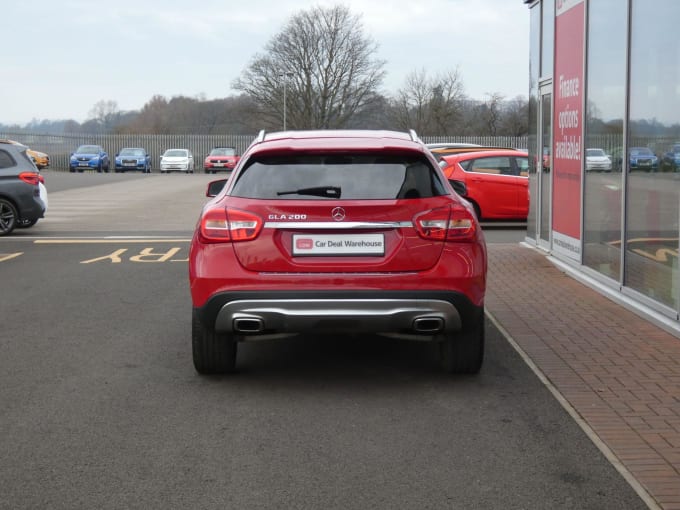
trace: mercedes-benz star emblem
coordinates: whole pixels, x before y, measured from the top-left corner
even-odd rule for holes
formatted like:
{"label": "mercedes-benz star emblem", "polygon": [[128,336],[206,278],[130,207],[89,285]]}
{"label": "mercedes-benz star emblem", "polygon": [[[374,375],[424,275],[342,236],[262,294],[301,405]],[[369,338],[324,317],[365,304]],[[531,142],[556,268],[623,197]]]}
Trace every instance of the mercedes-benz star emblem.
{"label": "mercedes-benz star emblem", "polygon": [[341,207],[336,207],[332,210],[331,214],[332,218],[336,221],[343,221],[345,218],[345,210]]}

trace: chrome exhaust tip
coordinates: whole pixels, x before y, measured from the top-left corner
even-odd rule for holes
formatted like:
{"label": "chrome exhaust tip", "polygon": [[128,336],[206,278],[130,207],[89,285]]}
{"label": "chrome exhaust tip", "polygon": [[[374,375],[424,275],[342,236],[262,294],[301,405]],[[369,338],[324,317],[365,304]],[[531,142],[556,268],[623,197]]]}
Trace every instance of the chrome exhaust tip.
{"label": "chrome exhaust tip", "polygon": [[233,319],[233,330],[238,333],[249,334],[256,333],[260,333],[264,331],[264,322],[261,318],[255,317],[239,317]]}
{"label": "chrome exhaust tip", "polygon": [[413,320],[413,328],[415,332],[422,333],[428,333],[426,334],[438,333],[444,329],[444,320],[439,317],[420,317]]}

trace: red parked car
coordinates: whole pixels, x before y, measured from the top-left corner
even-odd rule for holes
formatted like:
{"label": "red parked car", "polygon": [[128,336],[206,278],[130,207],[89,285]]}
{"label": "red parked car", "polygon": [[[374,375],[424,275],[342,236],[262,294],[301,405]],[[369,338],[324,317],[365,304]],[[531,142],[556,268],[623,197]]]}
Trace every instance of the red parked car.
{"label": "red parked car", "polygon": [[433,156],[414,132],[331,130],[261,133],[244,154],[230,178],[210,183],[207,196],[213,196],[215,187],[223,187],[202,209],[190,247],[189,276],[193,306],[192,327],[193,363],[201,374],[233,372],[239,341],[280,338],[300,333],[325,334],[360,333],[431,342],[437,346],[444,369],[457,373],[478,373],[484,353],[484,300],[487,266],[486,244],[471,206],[451,189]]}
{"label": "red parked car", "polygon": [[204,172],[214,174],[219,171],[223,171],[232,172],[237,163],[239,158],[235,148],[227,147],[217,147],[212,149],[210,153],[206,157],[204,161]]}
{"label": "red parked car", "polygon": [[507,219],[526,220],[529,206],[528,169],[528,152],[514,150],[490,150],[481,152],[469,152],[442,157],[440,164],[447,178],[464,182],[467,189],[466,199],[472,203],[478,219],[492,220]]}

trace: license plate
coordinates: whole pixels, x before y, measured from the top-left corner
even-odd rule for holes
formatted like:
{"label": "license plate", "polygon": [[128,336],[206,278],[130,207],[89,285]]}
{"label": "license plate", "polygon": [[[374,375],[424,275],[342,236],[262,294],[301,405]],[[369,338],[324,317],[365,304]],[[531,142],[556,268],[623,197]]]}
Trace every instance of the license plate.
{"label": "license plate", "polygon": [[90,165],[86,162],[80,162],[78,166],[82,167],[86,167]]}
{"label": "license plate", "polygon": [[130,163],[126,162],[125,164],[124,162],[124,166],[128,167],[132,167],[136,166],[136,163]]}
{"label": "license plate", "polygon": [[347,234],[345,235],[333,234],[326,235],[322,234],[293,234],[293,255],[314,255],[318,256],[329,255],[384,255],[385,249],[384,234]]}
{"label": "license plate", "polygon": [[215,162],[214,167],[222,167],[225,165],[221,163],[216,163]]}

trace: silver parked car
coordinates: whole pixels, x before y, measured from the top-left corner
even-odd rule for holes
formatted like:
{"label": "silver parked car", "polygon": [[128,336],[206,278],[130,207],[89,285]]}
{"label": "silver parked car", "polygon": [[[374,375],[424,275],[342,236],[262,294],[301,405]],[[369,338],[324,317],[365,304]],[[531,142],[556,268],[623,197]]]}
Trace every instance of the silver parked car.
{"label": "silver parked car", "polygon": [[167,149],[160,158],[160,173],[166,173],[175,171],[189,173],[193,173],[194,169],[194,160],[191,151],[187,149]]}

